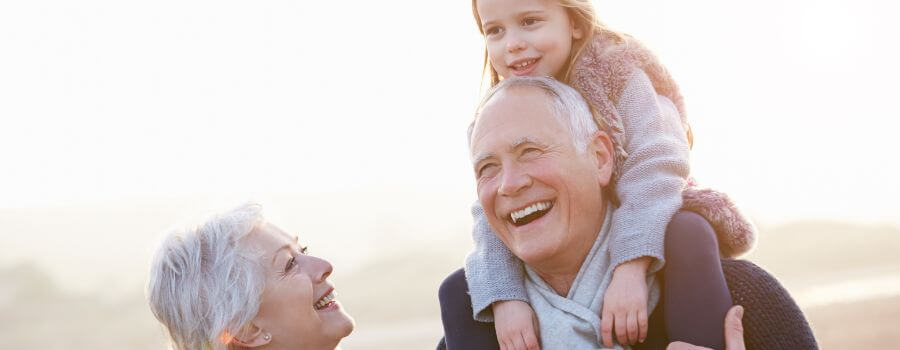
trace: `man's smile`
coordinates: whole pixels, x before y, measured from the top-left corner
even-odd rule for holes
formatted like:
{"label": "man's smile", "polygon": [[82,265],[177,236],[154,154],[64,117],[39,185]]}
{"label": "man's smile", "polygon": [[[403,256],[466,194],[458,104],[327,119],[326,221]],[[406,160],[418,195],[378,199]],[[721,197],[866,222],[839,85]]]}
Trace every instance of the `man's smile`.
{"label": "man's smile", "polygon": [[553,207],[554,201],[543,201],[531,204],[521,209],[513,211],[508,215],[508,220],[515,226],[522,226],[527,224],[542,217],[550,211]]}

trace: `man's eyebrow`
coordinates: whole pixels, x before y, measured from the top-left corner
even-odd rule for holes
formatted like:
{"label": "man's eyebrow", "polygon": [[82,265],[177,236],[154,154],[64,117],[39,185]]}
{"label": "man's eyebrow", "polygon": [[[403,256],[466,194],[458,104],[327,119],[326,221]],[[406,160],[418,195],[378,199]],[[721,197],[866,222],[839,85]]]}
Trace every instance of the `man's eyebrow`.
{"label": "man's eyebrow", "polygon": [[539,146],[543,148],[547,148],[547,145],[531,137],[527,136],[523,136],[518,139],[510,145],[509,150],[512,151],[522,146],[527,144],[531,144]]}
{"label": "man's eyebrow", "polygon": [[472,165],[476,165],[490,158],[495,157],[495,153],[484,153],[480,155],[479,155],[473,160]]}

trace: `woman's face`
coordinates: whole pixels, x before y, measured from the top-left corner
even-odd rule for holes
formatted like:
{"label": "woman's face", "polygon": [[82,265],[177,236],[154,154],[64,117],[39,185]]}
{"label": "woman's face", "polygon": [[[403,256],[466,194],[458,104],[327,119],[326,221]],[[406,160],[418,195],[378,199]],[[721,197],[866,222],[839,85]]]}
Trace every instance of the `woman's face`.
{"label": "woman's face", "polygon": [[266,283],[259,311],[253,322],[260,335],[270,347],[278,349],[332,349],[353,330],[354,324],[334,297],[334,287],[326,280],[332,271],[332,267],[328,261],[305,254],[305,248],[298,246],[298,237],[289,235],[278,227],[270,224],[264,224],[257,228],[247,237],[248,243],[262,252],[261,259],[266,272]]}

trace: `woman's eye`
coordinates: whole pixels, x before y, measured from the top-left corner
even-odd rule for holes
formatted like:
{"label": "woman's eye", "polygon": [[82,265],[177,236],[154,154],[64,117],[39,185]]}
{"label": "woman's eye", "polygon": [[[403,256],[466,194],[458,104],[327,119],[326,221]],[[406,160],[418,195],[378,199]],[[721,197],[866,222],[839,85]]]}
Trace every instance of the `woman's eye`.
{"label": "woman's eye", "polygon": [[285,267],[285,272],[289,271],[294,267],[296,266],[296,258],[292,256],[288,261]]}

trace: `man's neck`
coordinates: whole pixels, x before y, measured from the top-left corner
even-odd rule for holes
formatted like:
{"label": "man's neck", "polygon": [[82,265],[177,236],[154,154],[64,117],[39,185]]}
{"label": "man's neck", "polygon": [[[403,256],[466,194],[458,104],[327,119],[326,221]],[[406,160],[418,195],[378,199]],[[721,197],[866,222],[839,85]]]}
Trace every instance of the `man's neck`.
{"label": "man's neck", "polygon": [[567,296],[572,285],[585,260],[596,240],[600,238],[599,235],[606,220],[607,211],[610,209],[608,205],[604,204],[600,213],[602,219],[599,226],[592,234],[584,235],[581,241],[572,242],[573,246],[566,250],[565,254],[544,262],[529,265],[543,280],[561,296]]}

